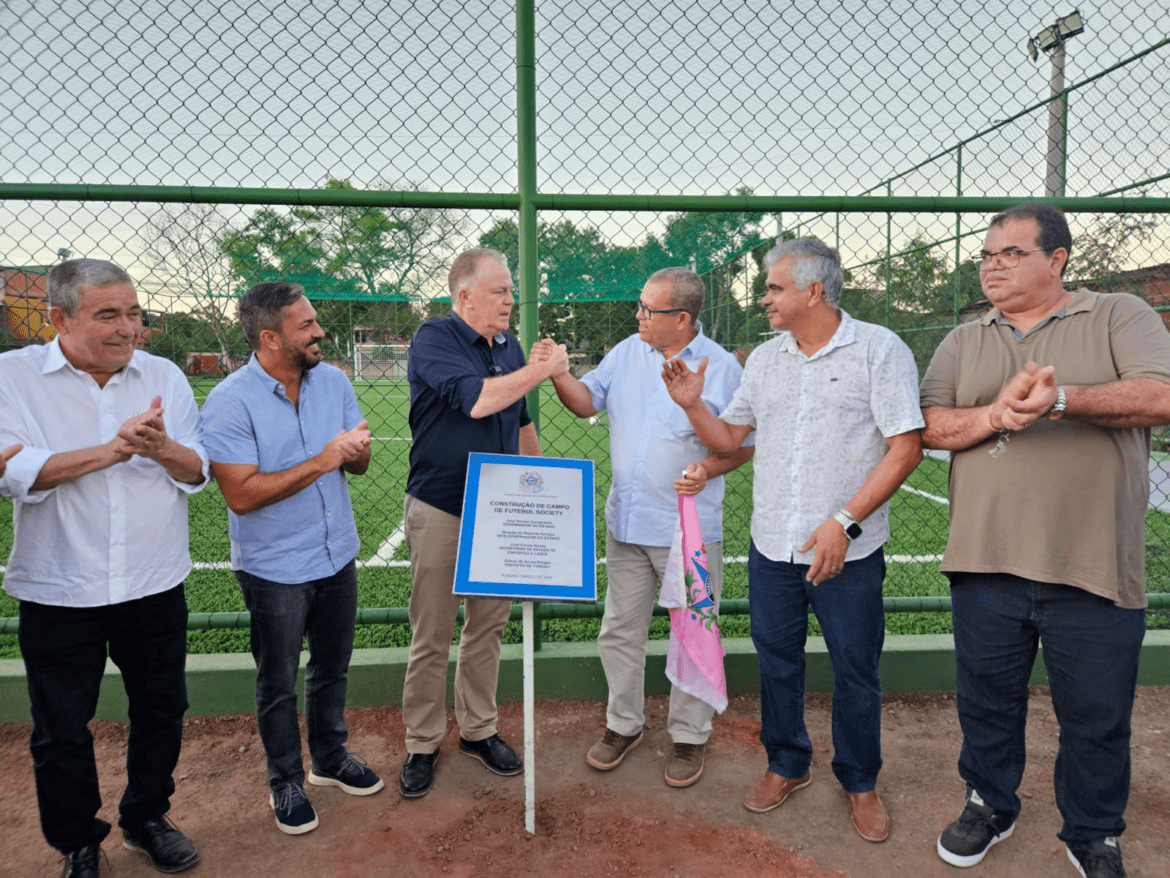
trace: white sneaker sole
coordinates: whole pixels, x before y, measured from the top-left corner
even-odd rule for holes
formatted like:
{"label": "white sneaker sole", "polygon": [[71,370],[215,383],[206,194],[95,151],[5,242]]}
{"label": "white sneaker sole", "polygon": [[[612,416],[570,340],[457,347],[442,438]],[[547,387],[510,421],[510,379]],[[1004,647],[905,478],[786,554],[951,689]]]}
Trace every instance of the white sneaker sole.
{"label": "white sneaker sole", "polygon": [[336,786],[349,795],[360,796],[372,795],[384,788],[384,781],[380,778],[375,785],[368,787],[357,787],[348,785],[337,779],[316,774],[312,769],[308,776],[308,783],[318,786]]}
{"label": "white sneaker sole", "polygon": [[1005,830],[991,839],[988,844],[981,852],[967,856],[958,855],[943,847],[940,834],[936,847],[939,857],[949,864],[962,868],[972,867],[980,863],[990,849],[999,842],[1008,838],[1014,833],[1015,822]]}
{"label": "white sneaker sole", "polygon": [[[320,823],[314,811],[314,816],[311,822],[300,825],[287,825],[280,822],[278,817],[275,822],[278,828],[286,834],[293,835],[298,835],[307,833],[315,829]],[[270,805],[275,813],[275,804],[274,795],[270,794]]]}

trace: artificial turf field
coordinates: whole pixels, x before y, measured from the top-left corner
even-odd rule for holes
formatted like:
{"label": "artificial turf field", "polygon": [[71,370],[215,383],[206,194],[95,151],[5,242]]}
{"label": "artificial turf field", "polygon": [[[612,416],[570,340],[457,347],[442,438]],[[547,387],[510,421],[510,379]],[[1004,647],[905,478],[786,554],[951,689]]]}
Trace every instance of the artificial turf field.
{"label": "artificial turf field", "polygon": [[[350,478],[349,487],[360,538],[359,607],[406,607],[410,588],[408,555],[401,539],[402,508],[408,468],[409,432],[407,423],[408,391],[405,382],[355,383],[355,389],[375,440],[370,470],[363,476]],[[891,501],[891,538],[886,545],[887,571],[884,592],[887,596],[947,595],[947,582],[937,569],[947,535],[947,462],[927,457]],[[228,567],[230,552],[226,506],[214,482],[189,500],[191,554],[196,566],[185,582],[190,612],[245,611],[237,582]],[[540,436],[546,456],[591,459],[595,462],[598,558],[605,555],[604,499],[609,486],[608,432],[604,415],[597,425],[569,414],[551,393],[541,394]],[[751,463],[728,475],[724,511],[725,599],[747,598],[746,560],[751,512]],[[1147,517],[1147,591],[1170,591],[1170,516],[1152,509]],[[189,632],[189,648],[192,653],[247,652],[250,645],[246,628]],[[892,634],[950,632],[949,613],[887,613],[886,628]],[[591,641],[597,637],[600,619],[543,620],[542,638],[549,641]],[[354,645],[360,647],[407,646],[410,634],[408,625],[359,625]],[[0,558],[6,559],[11,547],[11,503],[0,504]],[[725,636],[748,636],[747,616],[727,616],[719,624]],[[0,657],[18,657],[15,634],[0,635]],[[17,616],[17,600],[0,592],[0,617]],[[651,636],[664,638],[670,633],[666,618],[655,618]],[[192,386],[200,404],[214,382],[197,380]],[[1170,627],[1164,611],[1148,615],[1151,627]],[[504,642],[519,642],[520,623],[509,623]],[[606,584],[605,565],[597,567],[599,597],[604,598]],[[810,617],[810,633],[818,633],[815,619]]]}

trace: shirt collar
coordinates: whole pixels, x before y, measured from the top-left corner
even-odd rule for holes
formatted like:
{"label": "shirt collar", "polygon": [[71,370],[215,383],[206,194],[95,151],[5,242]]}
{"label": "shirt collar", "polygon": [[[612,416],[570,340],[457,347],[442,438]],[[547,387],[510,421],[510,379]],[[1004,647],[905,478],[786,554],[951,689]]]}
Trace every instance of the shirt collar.
{"label": "shirt collar", "polygon": [[[696,351],[706,340],[702,328],[701,322],[696,321],[695,326],[697,333],[675,356],[678,357],[689,352],[693,355]],[[643,348],[644,353],[648,354],[653,353],[661,356],[663,352],[642,341],[638,335],[639,342]]]}
{"label": "shirt collar", "polygon": [[[1072,293],[1072,297],[1064,307],[1044,318],[1032,331],[1048,323],[1051,319],[1063,318],[1075,313],[1089,312],[1095,307],[1099,294],[1088,289],[1081,287]],[[983,326],[990,326],[995,323],[1001,323],[1015,328],[1010,319],[1005,317],[997,306],[993,307],[983,315],[980,321]]]}
{"label": "shirt collar", "polygon": [[[856,342],[856,321],[843,308],[836,308],[840,318],[840,322],[835,332],[828,342],[811,356],[810,360],[825,356],[835,349]],[[799,346],[791,332],[784,331],[778,334],[780,349],[785,352],[795,354],[801,354]]]}
{"label": "shirt collar", "polygon": [[[78,369],[69,362],[61,347],[60,336],[55,336],[47,346],[47,352],[42,368],[42,374],[49,374],[64,369],[68,369],[79,375],[89,375]],[[114,383],[119,383],[126,372],[131,371],[141,374],[141,367],[139,361],[139,351],[135,350],[129,363],[112,375],[110,381]]]}
{"label": "shirt collar", "polygon": [[[470,327],[456,312],[452,311],[449,316],[452,320],[452,323],[463,338],[470,344],[475,344],[478,340],[482,340],[487,344],[487,339]],[[494,344],[503,345],[507,344],[509,336],[506,332],[502,332],[495,335],[491,340]]]}
{"label": "shirt collar", "polygon": [[[271,393],[284,397],[286,396],[284,385],[268,373],[258,361],[254,351],[245,367]],[[302,372],[301,384],[302,388],[311,383],[311,376],[313,369]]]}

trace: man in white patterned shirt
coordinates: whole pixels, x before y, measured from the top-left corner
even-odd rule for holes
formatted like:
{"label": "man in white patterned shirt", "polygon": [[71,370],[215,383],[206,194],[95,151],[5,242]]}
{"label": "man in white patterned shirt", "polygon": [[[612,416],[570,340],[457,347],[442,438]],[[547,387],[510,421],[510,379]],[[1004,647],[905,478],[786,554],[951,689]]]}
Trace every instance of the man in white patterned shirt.
{"label": "man in white patterned shirt", "polygon": [[881,694],[878,666],[884,634],[882,591],[885,567],[882,547],[889,535],[887,501],[922,459],[916,366],[908,347],[886,328],[856,321],[838,307],[844,277],[838,252],[814,239],[783,241],[766,256],[767,290],[762,302],[773,328],[782,331],[751,353],[737,394],[718,419],[699,400],[706,365],[693,372],[677,359],[663,373],[671,396],[687,413],[699,436],[712,452],[727,453],[737,448],[752,429],[757,430],[748,582],[752,633],[760,664],[762,726],[760,736],[768,755],[768,769],[746,794],[744,807],[760,813],[779,807],[792,792],[811,783],[812,747],[804,722],[805,645],[810,604],[821,626],[834,670],[833,727],[833,771],[847,794],[852,822],[863,839],[879,843],[889,835],[888,815],[874,788],[881,767],[880,738]]}

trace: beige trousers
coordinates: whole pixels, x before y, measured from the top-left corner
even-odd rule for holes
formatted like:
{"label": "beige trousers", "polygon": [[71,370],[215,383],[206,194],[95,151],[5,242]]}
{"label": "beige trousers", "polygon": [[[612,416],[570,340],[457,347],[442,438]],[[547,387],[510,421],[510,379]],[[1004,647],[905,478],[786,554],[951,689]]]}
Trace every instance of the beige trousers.
{"label": "beige trousers", "polygon": [[[407,753],[434,753],[447,731],[446,697],[449,656],[460,598],[452,593],[461,519],[406,494],[404,509],[404,532],[411,558],[412,588],[409,605],[412,639],[404,686],[402,714],[406,730]],[[454,686],[455,714],[461,737],[476,742],[497,733],[496,693],[502,632],[508,620],[512,604],[506,600],[467,598],[464,603],[465,620],[460,639]]]}
{"label": "beige trousers", "polygon": [[[607,531],[607,571],[608,585],[598,647],[609,690],[607,727],[622,735],[633,735],[644,726],[644,685],[648,632],[653,608],[670,549],[619,542]],[[672,685],[667,728],[673,743],[705,744],[711,734],[713,707]],[[710,581],[718,605],[722,586],[722,542],[709,543],[705,543]]]}

